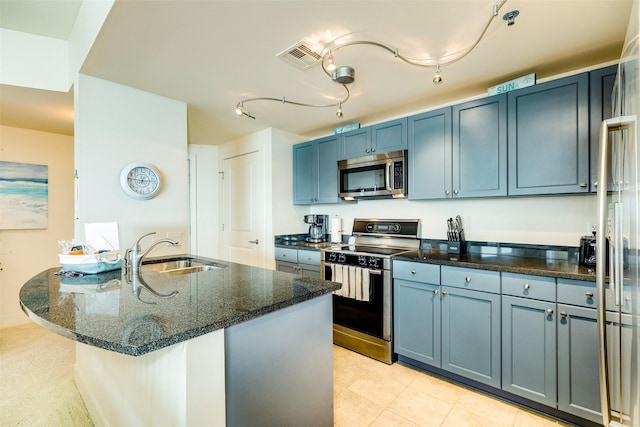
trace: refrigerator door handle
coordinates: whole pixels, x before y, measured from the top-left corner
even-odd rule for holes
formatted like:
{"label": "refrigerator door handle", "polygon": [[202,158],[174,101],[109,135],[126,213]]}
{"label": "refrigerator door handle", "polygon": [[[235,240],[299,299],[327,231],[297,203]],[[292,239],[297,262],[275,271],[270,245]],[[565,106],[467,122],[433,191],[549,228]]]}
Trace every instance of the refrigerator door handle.
{"label": "refrigerator door handle", "polygon": [[[611,409],[609,395],[607,342],[606,335],[606,307],[605,280],[606,258],[605,246],[606,238],[596,239],[596,272],[597,312],[599,369],[601,408],[604,426],[609,426],[611,422]],[[605,237],[607,206],[607,184],[609,172],[608,158],[609,132],[614,131],[629,130],[628,140],[636,141],[636,116],[622,116],[612,118],[601,122],[598,155],[598,176],[597,201],[598,231]],[[614,234],[613,238],[615,247],[623,248],[621,235],[616,235],[616,227],[623,229],[621,224],[613,224]],[[611,271],[612,278],[616,276],[618,284],[610,283],[614,286],[622,283],[623,270]],[[622,253],[614,249],[615,256],[619,258],[618,262],[613,262],[614,270],[618,269],[622,262]],[[617,215],[614,214],[614,220],[618,220]]]}

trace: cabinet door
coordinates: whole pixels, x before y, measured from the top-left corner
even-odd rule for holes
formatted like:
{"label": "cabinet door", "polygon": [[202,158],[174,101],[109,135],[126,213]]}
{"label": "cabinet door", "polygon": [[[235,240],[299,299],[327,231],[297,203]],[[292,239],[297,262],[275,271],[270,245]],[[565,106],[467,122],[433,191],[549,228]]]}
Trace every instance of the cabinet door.
{"label": "cabinet door", "polygon": [[299,264],[298,267],[298,273],[302,276],[321,279],[320,267],[318,266],[306,264]]}
{"label": "cabinet door", "polygon": [[316,174],[317,154],[316,156],[317,145],[313,142],[298,144],[293,147],[293,204],[304,205],[312,204],[316,196]]}
{"label": "cabinet door", "polygon": [[566,305],[558,304],[558,310],[561,316],[558,326],[558,409],[598,423],[602,421],[599,392],[598,349],[596,310]]}
{"label": "cabinet door", "polygon": [[[597,192],[597,182],[600,126],[602,121],[612,117],[613,108],[612,99],[613,90],[617,71],[617,65],[611,66],[589,72],[590,86],[590,185],[591,192]],[[607,189],[613,189],[611,178],[609,175]]]}
{"label": "cabinet door", "polygon": [[556,322],[555,303],[502,295],[502,389],[506,391],[552,407],[556,407]]}
{"label": "cabinet door", "polygon": [[453,163],[452,167],[453,179],[453,197],[507,196],[507,102],[506,93],[457,105],[452,107],[453,133]]}
{"label": "cabinet door", "polygon": [[277,261],[276,264],[276,270],[278,271],[295,274],[299,274],[298,267],[296,263],[285,262],[281,261]]}
{"label": "cabinet door", "polygon": [[371,128],[368,127],[357,129],[341,134],[342,142],[342,154],[341,159],[345,159],[366,156],[371,154]]}
{"label": "cabinet door", "polygon": [[440,345],[440,310],[439,285],[416,282],[399,279],[394,279],[394,351],[398,354],[440,368],[440,356],[441,352]]}
{"label": "cabinet door", "polygon": [[371,129],[371,148],[376,153],[382,153],[392,151],[407,149],[407,117],[375,125]]}
{"label": "cabinet door", "polygon": [[587,72],[542,84],[508,92],[508,161],[509,195],[517,195],[575,193],[589,192],[589,93]]}
{"label": "cabinet door", "polygon": [[422,199],[440,199],[450,197],[452,185],[451,180],[452,175],[451,170],[452,141],[451,136],[451,107],[441,109],[413,116],[408,119],[408,198],[413,200]]}
{"label": "cabinet door", "polygon": [[317,179],[316,183],[317,193],[315,203],[339,203],[338,192],[338,175],[337,162],[339,145],[338,141],[339,139],[337,135],[329,136],[315,141],[317,145]]}
{"label": "cabinet door", "polygon": [[445,286],[442,286],[441,308],[442,340],[442,368],[468,378],[497,388],[501,387],[500,295]]}
{"label": "cabinet door", "polygon": [[[598,423],[602,422],[599,385],[598,351],[596,309],[557,304],[560,317],[558,324],[558,409]],[[607,344],[609,352],[609,370],[611,397],[611,406],[614,411],[620,411],[620,388],[623,394],[623,411],[628,414],[630,409],[631,345],[633,330],[630,315],[607,312]],[[622,338],[622,349],[617,345]]]}

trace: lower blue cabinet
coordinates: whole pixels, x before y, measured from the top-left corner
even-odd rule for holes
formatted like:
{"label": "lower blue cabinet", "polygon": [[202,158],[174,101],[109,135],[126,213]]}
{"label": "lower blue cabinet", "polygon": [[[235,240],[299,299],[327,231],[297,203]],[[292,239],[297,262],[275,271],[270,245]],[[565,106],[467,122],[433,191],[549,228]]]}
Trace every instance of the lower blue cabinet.
{"label": "lower blue cabinet", "polygon": [[398,355],[405,356],[432,366],[440,367],[441,360],[440,356],[441,352],[440,345],[441,337],[439,284],[432,284],[405,280],[394,279],[394,350]]}
{"label": "lower blue cabinet", "polygon": [[446,286],[442,286],[441,308],[442,336],[442,369],[497,388],[501,387],[500,295],[484,292]]}
{"label": "lower blue cabinet", "polygon": [[556,317],[555,302],[541,301],[518,297],[502,295],[502,389],[506,391],[555,408],[557,396],[556,365]]}

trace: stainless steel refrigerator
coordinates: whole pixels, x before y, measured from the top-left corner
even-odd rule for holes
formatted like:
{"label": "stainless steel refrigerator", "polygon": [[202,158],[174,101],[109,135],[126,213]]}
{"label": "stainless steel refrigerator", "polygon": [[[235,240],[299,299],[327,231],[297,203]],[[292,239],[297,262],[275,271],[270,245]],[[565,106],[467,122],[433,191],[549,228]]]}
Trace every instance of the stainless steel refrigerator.
{"label": "stainless steel refrigerator", "polygon": [[633,0],[632,10],[612,96],[613,118],[601,122],[598,158],[598,234],[607,238],[598,238],[596,244],[597,310],[599,357],[600,395],[603,425],[640,427],[640,280],[639,268],[640,230],[639,226],[640,202],[640,160],[638,146],[637,117],[640,109],[639,72],[638,62],[640,58],[639,35],[639,0]]}

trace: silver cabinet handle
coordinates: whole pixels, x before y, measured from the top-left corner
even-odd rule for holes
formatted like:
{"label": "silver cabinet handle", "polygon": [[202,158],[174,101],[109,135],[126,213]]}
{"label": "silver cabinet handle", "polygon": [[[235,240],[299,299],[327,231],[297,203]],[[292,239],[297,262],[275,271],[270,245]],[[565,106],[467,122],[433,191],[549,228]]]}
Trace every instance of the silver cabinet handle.
{"label": "silver cabinet handle", "polygon": [[258,245],[259,244],[259,240],[257,239],[252,241],[247,241],[250,243]]}
{"label": "silver cabinet handle", "polygon": [[566,319],[568,315],[567,314],[566,312],[560,312],[560,316],[564,319]]}
{"label": "silver cabinet handle", "polygon": [[586,182],[580,182],[579,185],[581,188],[586,188],[588,185],[588,183]]}
{"label": "silver cabinet handle", "polygon": [[593,292],[586,292],[586,294],[585,294],[588,299],[592,299],[594,295]]}
{"label": "silver cabinet handle", "polygon": [[442,295],[443,297],[447,295],[447,292],[446,291],[442,291]]}
{"label": "silver cabinet handle", "polygon": [[416,271],[412,270],[411,273],[413,275],[417,274],[416,273]]}
{"label": "silver cabinet handle", "polygon": [[471,277],[467,276],[466,278],[465,276],[465,280],[467,283],[471,282]]}
{"label": "silver cabinet handle", "polygon": [[375,147],[372,147],[371,150],[371,152],[375,152]]}
{"label": "silver cabinet handle", "polygon": [[547,309],[546,312],[548,316],[550,316],[554,314],[554,310],[552,309]]}
{"label": "silver cabinet handle", "polygon": [[434,289],[433,292],[434,295],[437,295],[438,293],[438,289]]}
{"label": "silver cabinet handle", "polygon": [[530,289],[530,285],[527,283],[525,283],[523,287],[525,289],[523,290],[528,290]]}
{"label": "silver cabinet handle", "polygon": [[449,191],[448,189],[444,191],[445,195],[449,195],[450,193],[450,189]]}
{"label": "silver cabinet handle", "polygon": [[456,189],[452,192],[456,195],[457,195],[459,191]]}

